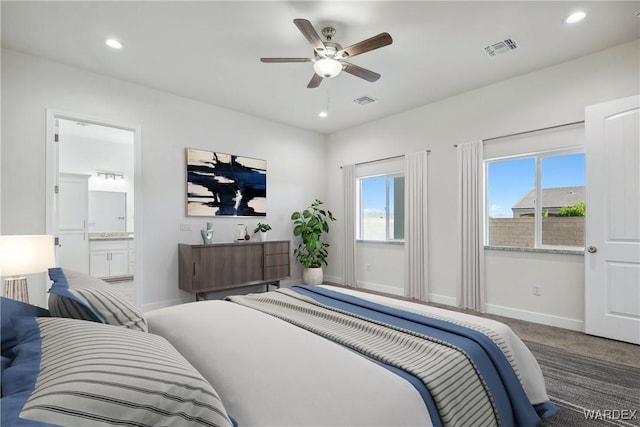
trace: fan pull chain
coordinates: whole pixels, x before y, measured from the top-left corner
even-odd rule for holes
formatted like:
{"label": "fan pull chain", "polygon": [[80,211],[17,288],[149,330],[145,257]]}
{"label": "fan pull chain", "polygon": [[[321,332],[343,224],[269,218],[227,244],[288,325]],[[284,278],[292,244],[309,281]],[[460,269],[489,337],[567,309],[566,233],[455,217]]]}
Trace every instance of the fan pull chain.
{"label": "fan pull chain", "polygon": [[324,118],[328,116],[330,103],[329,87],[328,86],[330,85],[327,85],[327,89],[326,93],[327,99],[326,104],[326,108],[322,111],[319,113],[319,117]]}

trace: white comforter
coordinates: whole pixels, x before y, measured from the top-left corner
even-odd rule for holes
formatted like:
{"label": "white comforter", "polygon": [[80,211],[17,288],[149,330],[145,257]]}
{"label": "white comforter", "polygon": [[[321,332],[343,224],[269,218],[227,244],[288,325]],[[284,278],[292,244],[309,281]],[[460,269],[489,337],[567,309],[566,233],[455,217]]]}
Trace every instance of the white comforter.
{"label": "white comforter", "polygon": [[[347,349],[307,331],[260,312],[225,301],[202,301],[145,312],[150,332],[165,337],[197,368],[219,393],[228,412],[242,426],[429,426],[431,422],[425,404],[416,390],[408,382],[375,363]],[[497,330],[509,344],[515,356],[525,389],[532,403],[540,403],[548,400],[539,366],[530,352],[507,326],[495,321],[342,288],[328,288],[412,311],[429,312],[459,320],[472,321]]]}

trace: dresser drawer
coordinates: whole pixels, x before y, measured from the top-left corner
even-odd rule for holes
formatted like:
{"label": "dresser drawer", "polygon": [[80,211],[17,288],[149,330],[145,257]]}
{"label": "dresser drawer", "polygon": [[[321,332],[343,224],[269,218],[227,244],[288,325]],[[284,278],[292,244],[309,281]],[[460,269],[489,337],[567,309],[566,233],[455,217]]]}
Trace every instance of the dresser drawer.
{"label": "dresser drawer", "polygon": [[264,245],[264,255],[283,254],[289,254],[289,242],[265,242]]}
{"label": "dresser drawer", "polygon": [[279,265],[281,266],[266,267],[264,271],[264,276],[265,280],[272,280],[279,279],[288,278],[290,274],[289,271],[289,265]]}
{"label": "dresser drawer", "polygon": [[289,266],[289,253],[284,253],[286,254],[265,255],[265,263],[264,265],[266,268],[271,267],[285,265]]}

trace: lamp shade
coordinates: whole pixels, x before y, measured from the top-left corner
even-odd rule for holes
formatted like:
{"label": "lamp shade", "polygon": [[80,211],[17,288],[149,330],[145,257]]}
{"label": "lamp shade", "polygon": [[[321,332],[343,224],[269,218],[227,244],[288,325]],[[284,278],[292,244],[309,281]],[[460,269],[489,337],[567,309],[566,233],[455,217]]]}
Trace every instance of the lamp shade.
{"label": "lamp shade", "polygon": [[49,235],[2,235],[0,238],[0,276],[8,276],[23,275],[47,271],[48,268],[55,266],[54,242],[53,236]]}
{"label": "lamp shade", "polygon": [[342,70],[342,64],[338,61],[334,59],[330,58],[324,58],[316,61],[313,66],[315,72],[320,76],[326,78],[332,78],[338,75]]}

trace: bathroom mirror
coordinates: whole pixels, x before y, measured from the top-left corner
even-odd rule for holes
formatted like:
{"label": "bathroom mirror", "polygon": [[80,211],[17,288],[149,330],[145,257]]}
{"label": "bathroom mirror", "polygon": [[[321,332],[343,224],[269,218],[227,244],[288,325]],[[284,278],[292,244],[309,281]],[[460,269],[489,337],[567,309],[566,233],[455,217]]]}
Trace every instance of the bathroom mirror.
{"label": "bathroom mirror", "polygon": [[126,232],[126,192],[89,191],[89,221],[92,226],[90,231],[97,232]]}

